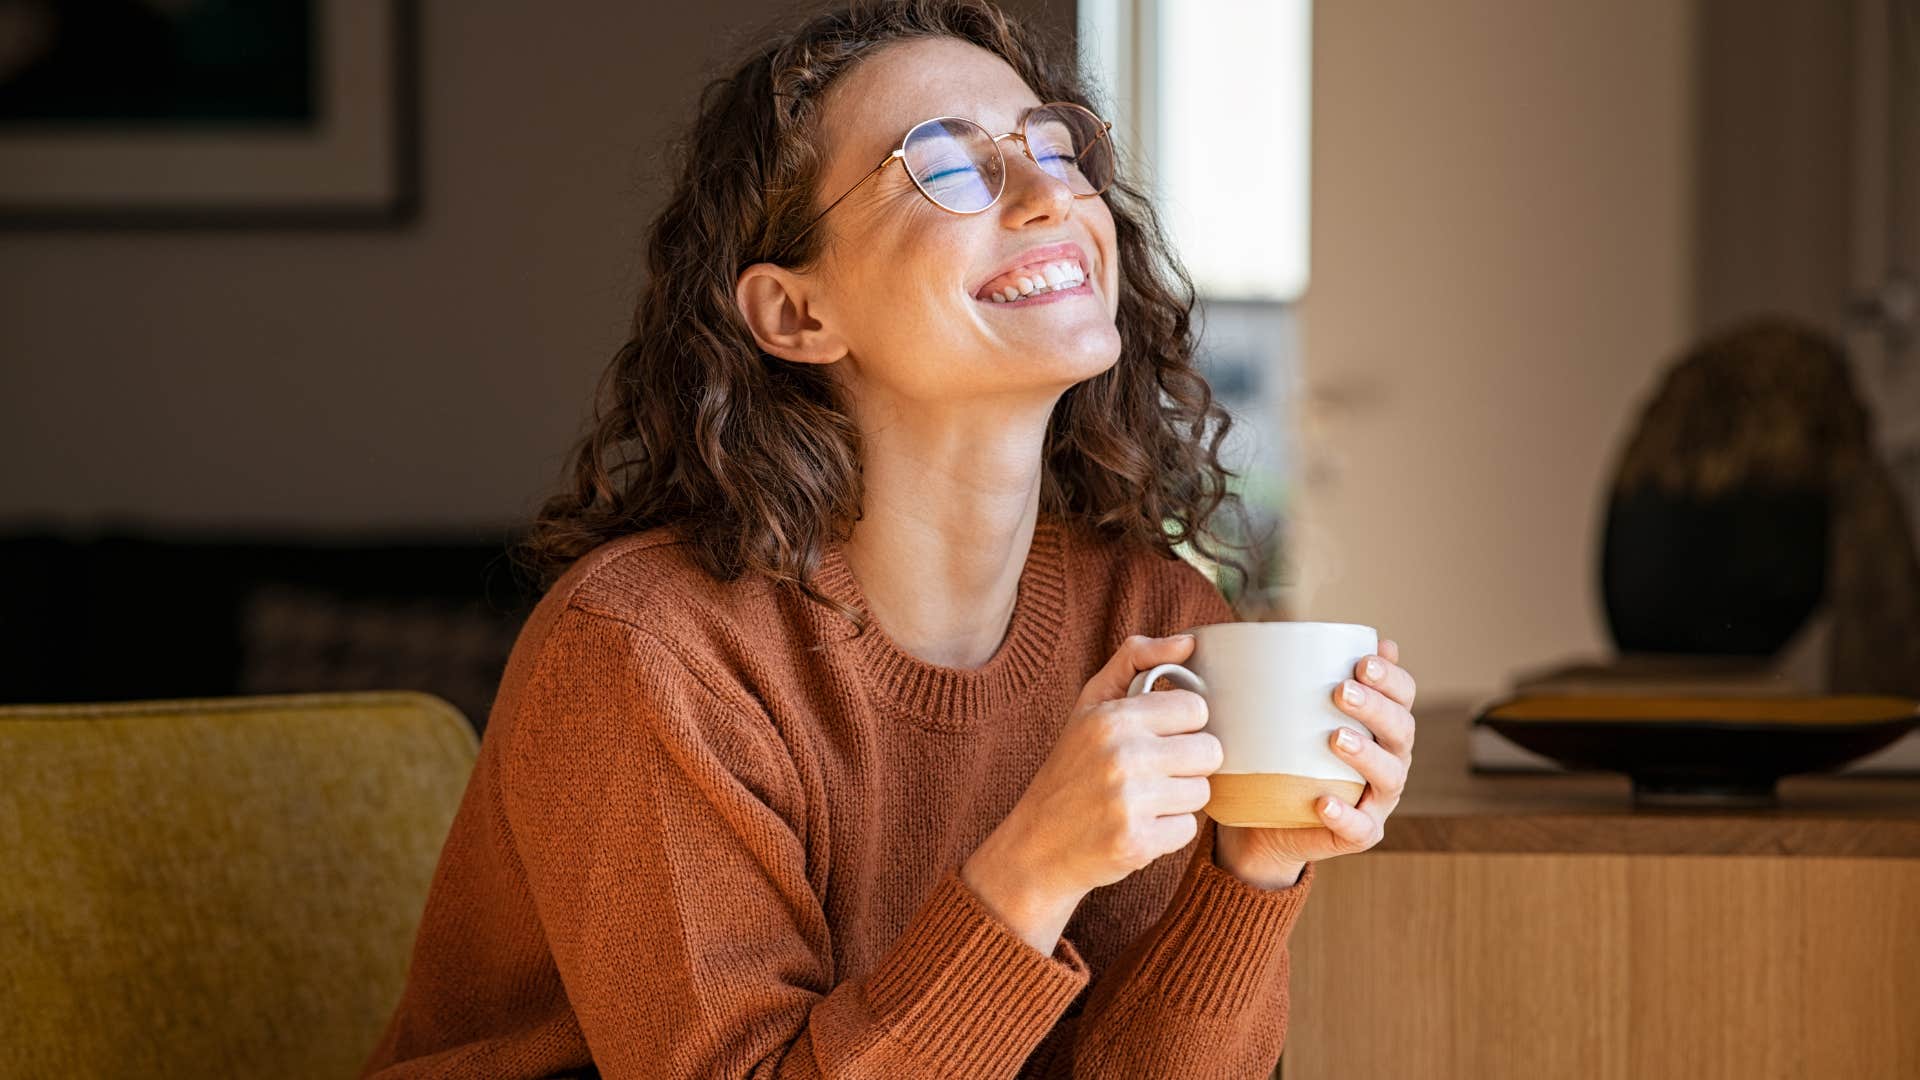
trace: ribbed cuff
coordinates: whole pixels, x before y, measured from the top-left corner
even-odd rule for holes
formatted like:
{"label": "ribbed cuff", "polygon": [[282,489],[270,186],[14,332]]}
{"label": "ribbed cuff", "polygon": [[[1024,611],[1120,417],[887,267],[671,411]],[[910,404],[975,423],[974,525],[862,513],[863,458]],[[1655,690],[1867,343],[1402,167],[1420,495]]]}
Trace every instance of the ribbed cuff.
{"label": "ribbed cuff", "polygon": [[1090,970],[1076,948],[1063,936],[1051,957],[1040,953],[987,910],[953,870],[941,879],[894,947],[867,978],[864,991],[874,1017],[887,1026],[893,1039],[953,1074],[976,1072],[1014,1074],[1090,980]]}
{"label": "ribbed cuff", "polygon": [[1308,861],[1295,885],[1270,891],[1246,883],[1213,862],[1214,822],[1204,817],[1194,855],[1162,919],[1160,932],[1134,979],[1141,987],[1153,987],[1158,996],[1186,1013],[1227,1017],[1263,1000],[1279,977],[1290,932],[1310,892],[1316,864]]}

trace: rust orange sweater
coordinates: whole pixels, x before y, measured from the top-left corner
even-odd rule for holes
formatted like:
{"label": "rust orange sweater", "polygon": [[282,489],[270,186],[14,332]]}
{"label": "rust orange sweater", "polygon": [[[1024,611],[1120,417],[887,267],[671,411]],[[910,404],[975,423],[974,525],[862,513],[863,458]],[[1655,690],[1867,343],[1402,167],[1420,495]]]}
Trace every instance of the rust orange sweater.
{"label": "rust orange sweater", "polygon": [[[1235,616],[1200,571],[1042,514],[1020,579],[1009,633],[987,665],[969,671],[930,664],[898,648],[876,624],[864,636],[829,608],[755,578],[722,585],[693,564],[671,526],[611,541],[580,559],[542,600],[515,643],[472,775],[433,879],[402,999],[365,1070],[368,1075],[506,1078],[572,1073],[613,1077],[1267,1077],[1279,1057],[1287,1024],[1288,935],[1313,882],[1312,863],[1292,888],[1261,891],[1215,866],[1209,819],[1189,846],[1085,897],[1050,956],[1035,949],[991,915],[957,876],[959,866],[1014,805],[1045,758],[1083,685],[1131,632],[1158,635]],[[872,614],[837,544],[822,560],[817,587]]]}

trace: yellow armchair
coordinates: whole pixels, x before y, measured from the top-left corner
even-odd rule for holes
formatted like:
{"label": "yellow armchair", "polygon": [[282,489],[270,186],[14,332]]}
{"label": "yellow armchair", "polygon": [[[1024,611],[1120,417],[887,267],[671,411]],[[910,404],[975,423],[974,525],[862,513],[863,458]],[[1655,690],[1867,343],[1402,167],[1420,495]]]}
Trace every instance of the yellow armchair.
{"label": "yellow armchair", "polygon": [[0,1076],[195,1076],[343,1077],[355,1074],[398,999],[433,869],[474,762],[478,742],[465,717],[444,699],[418,692],[358,692],[95,704],[0,706]]}

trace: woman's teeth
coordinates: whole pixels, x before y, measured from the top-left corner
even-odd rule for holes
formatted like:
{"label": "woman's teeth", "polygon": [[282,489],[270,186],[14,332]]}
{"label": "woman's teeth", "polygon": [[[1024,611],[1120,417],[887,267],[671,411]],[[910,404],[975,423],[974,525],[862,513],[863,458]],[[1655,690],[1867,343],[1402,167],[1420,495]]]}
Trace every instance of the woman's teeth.
{"label": "woman's teeth", "polygon": [[999,280],[985,293],[984,298],[992,302],[1007,303],[1046,292],[1077,287],[1085,281],[1085,273],[1077,262],[1066,261],[1026,267]]}

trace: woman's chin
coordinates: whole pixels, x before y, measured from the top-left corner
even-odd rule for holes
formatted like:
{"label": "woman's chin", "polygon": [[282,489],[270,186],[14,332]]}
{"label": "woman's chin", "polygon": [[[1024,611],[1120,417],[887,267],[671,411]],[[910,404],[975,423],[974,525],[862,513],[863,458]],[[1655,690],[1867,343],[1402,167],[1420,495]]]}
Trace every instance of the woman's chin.
{"label": "woman's chin", "polygon": [[1058,303],[988,321],[984,329],[1005,350],[1059,356],[1097,357],[1103,355],[1110,358],[1118,355],[1120,338],[1113,317],[1099,303],[1083,300],[1073,303]]}
{"label": "woman's chin", "polygon": [[1054,335],[1004,352],[1008,368],[1044,378],[1045,382],[1063,387],[1073,385],[1098,375],[1113,367],[1119,357],[1120,343],[1118,335],[1109,327],[1105,333],[1092,329],[1083,334],[1067,336]]}

